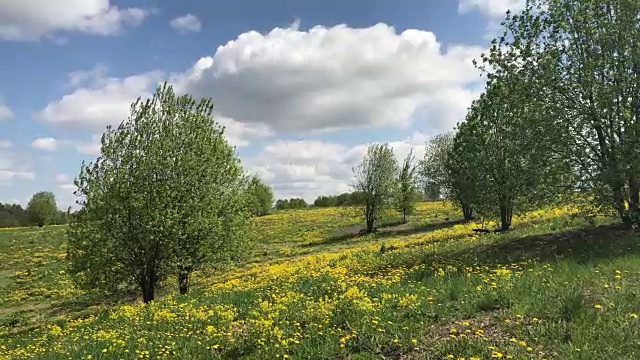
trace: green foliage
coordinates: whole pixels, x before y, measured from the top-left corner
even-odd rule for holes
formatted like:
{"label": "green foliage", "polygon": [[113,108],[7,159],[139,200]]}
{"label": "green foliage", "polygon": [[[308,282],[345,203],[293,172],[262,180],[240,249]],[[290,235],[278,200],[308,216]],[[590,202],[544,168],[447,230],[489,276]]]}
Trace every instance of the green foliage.
{"label": "green foliage", "polygon": [[369,146],[366,154],[360,164],[353,168],[354,176],[353,188],[363,193],[364,203],[360,207],[365,218],[367,232],[372,232],[376,221],[384,210],[389,208],[392,204],[395,186],[395,174],[397,173],[398,165],[392,149],[387,143],[383,144],[376,144]]}
{"label": "green foliage", "polygon": [[33,195],[27,206],[26,212],[31,224],[41,227],[50,224],[54,219],[58,211],[55,196],[52,192],[46,191],[42,191]]}
{"label": "green foliage", "polygon": [[397,177],[397,185],[395,197],[396,210],[402,214],[405,224],[408,220],[408,216],[414,212],[417,191],[416,186],[416,167],[414,164],[414,160],[413,151],[411,151],[404,160]]}
{"label": "green foliage", "polygon": [[263,182],[258,175],[254,175],[249,178],[248,185],[248,193],[250,194],[251,204],[251,211],[254,216],[263,216],[270,213],[274,203],[274,195],[271,187]]}
{"label": "green foliage", "polygon": [[29,220],[26,212],[21,205],[17,204],[10,204],[8,203],[4,204],[0,203],[0,228],[11,227],[26,226]]}
{"label": "green foliage", "polygon": [[[26,210],[19,204],[0,203],[0,228],[19,227],[29,226],[33,224]],[[63,211],[56,208],[55,213],[49,224],[54,225],[60,225],[68,223],[68,211]]]}
{"label": "green foliage", "polygon": [[83,208],[73,215],[68,234],[71,270],[80,286],[111,292],[136,286],[142,290],[144,302],[152,301],[157,284],[171,274],[179,275],[181,292],[187,292],[190,273],[206,263],[230,260],[242,251],[249,214],[245,178],[234,150],[224,138],[224,130],[212,117],[213,106],[211,100],[203,99],[197,103],[188,95],[176,96],[172,88],[165,83],[156,90],[153,98],[144,101],[139,99],[131,106],[131,116],[116,129],[109,127],[102,137],[101,154],[94,163],[84,164],[76,181],[78,201]]}
{"label": "green foliage", "polygon": [[308,208],[309,205],[308,205],[304,199],[300,198],[293,198],[289,199],[278,199],[275,204],[275,208],[278,210],[295,209],[301,209]]}
{"label": "green foliage", "polygon": [[625,223],[633,223],[640,218],[640,139],[637,135],[640,128],[640,95],[636,88],[640,80],[638,42],[640,29],[637,24],[640,13],[640,3],[634,0],[583,1],[579,0],[528,0],[523,13],[508,16],[504,22],[504,33],[492,43],[491,52],[482,60],[490,78],[516,73],[522,69],[528,69],[527,74],[518,76],[536,81],[542,106],[531,106],[532,110],[544,116],[543,127],[555,127],[564,145],[561,154],[569,160],[580,188],[589,191],[596,207],[609,206]]}
{"label": "green foliage", "polygon": [[560,189],[565,192],[567,187],[561,188],[566,173],[570,171],[566,162],[558,155],[557,148],[562,145],[556,139],[556,128],[545,123],[544,114],[530,109],[545,108],[535,90],[537,84],[530,82],[531,78],[521,71],[493,77],[489,83],[486,92],[471,106],[465,123],[460,126],[454,142],[454,149],[460,162],[465,162],[464,168],[472,171],[473,193],[469,194],[475,211],[486,217],[500,217],[502,230],[509,230],[514,210],[521,212],[544,205]]}

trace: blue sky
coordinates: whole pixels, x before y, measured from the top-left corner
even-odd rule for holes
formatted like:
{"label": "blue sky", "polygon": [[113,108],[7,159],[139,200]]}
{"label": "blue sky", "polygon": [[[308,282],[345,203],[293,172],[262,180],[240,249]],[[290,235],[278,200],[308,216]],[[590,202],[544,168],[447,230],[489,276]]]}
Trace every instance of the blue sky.
{"label": "blue sky", "polygon": [[0,0],[0,202],[26,203],[34,192],[47,189],[56,193],[60,208],[74,204],[72,180],[78,174],[81,161],[94,159],[99,153],[98,139],[107,124],[117,124],[127,117],[130,102],[153,91],[158,83],[168,79],[178,91],[213,98],[220,122],[227,126],[229,139],[236,147],[248,171],[260,174],[276,191],[278,197],[300,196],[312,201],[317,195],[348,191],[352,168],[371,142],[391,142],[400,158],[413,149],[420,155],[428,136],[451,129],[463,117],[466,108],[482,89],[481,79],[471,63],[487,46],[491,33],[506,10],[519,8],[521,0],[405,0],[297,1],[293,0],[213,2],[206,1],[98,0]]}

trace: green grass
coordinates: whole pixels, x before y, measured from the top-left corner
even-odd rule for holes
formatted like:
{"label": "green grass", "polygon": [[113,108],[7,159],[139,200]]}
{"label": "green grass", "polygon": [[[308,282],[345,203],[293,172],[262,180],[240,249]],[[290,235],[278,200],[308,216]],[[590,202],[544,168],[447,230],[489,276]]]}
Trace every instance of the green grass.
{"label": "green grass", "polygon": [[514,231],[502,234],[475,235],[471,230],[474,224],[457,224],[455,208],[422,204],[411,225],[392,225],[374,234],[359,237],[356,217],[335,209],[284,212],[257,219],[260,241],[247,263],[227,272],[203,271],[193,292],[187,296],[167,295],[150,306],[97,299],[75,289],[64,272],[63,228],[0,230],[1,265],[0,270],[0,358],[70,359],[90,358],[269,359],[500,359],[640,359],[640,236],[605,220],[600,227],[588,227],[582,220],[572,218],[562,211],[540,212],[516,220]]}

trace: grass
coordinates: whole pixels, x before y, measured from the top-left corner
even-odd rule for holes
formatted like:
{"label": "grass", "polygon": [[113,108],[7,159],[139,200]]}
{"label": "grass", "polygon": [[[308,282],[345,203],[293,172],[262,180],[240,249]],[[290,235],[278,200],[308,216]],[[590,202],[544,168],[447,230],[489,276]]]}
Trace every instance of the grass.
{"label": "grass", "polygon": [[34,358],[41,359],[197,358],[210,359],[549,359],[640,359],[640,240],[638,234],[606,221],[599,227],[589,227],[567,208],[538,211],[514,219],[514,230],[503,234],[474,234],[471,229],[478,225],[461,223],[455,209],[441,203],[420,203],[411,225],[398,225],[390,217],[377,234],[360,235],[356,215],[345,209],[325,209],[283,212],[256,219],[258,244],[246,263],[224,273],[208,270],[198,274],[193,292],[186,297],[170,293],[147,307],[125,298],[117,302],[96,298],[75,289],[64,271],[64,228],[0,230],[0,359]]}

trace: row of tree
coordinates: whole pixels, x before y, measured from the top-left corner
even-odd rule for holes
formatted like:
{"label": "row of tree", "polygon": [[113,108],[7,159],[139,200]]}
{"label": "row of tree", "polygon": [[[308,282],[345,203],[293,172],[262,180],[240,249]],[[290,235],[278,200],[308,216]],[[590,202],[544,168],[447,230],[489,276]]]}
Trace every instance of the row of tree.
{"label": "row of tree", "polygon": [[[562,195],[588,194],[585,198],[602,209],[612,209],[627,225],[640,222],[640,25],[640,3],[636,0],[527,0],[524,12],[506,15],[503,34],[492,42],[489,52],[476,63],[488,80],[484,93],[472,104],[464,122],[453,133],[440,135],[428,144],[425,157],[416,167],[412,153],[400,163],[387,143],[370,146],[361,163],[354,168],[354,189],[362,195],[360,206],[369,233],[385,209],[394,208],[406,217],[412,213],[419,176],[423,189],[436,199],[442,196],[458,201],[467,220],[475,215],[499,218],[503,230],[509,229],[514,212],[563,200]],[[249,243],[250,216],[267,214],[273,205],[273,194],[255,177],[247,177],[234,150],[224,138],[224,130],[212,117],[213,105],[209,98],[197,102],[187,95],[178,96],[166,84],[158,88],[152,99],[133,103],[130,117],[116,129],[108,128],[102,139],[101,154],[94,163],[83,164],[76,185],[81,209],[72,216],[69,231],[69,256],[76,281],[85,287],[114,291],[136,285],[142,292],[144,302],[152,301],[157,284],[171,275],[177,277],[181,294],[188,292],[190,275],[197,269],[237,259]]]}
{"label": "row of tree", "polygon": [[510,229],[513,212],[563,200],[563,195],[569,195],[573,201],[585,198],[592,209],[615,212],[624,223],[632,225],[640,222],[640,52],[638,47],[640,39],[640,2],[632,0],[528,0],[523,12],[516,14],[508,13],[503,24],[504,33],[494,40],[489,51],[476,64],[487,77],[486,90],[470,107],[464,122],[458,125],[456,131],[436,137],[429,143],[421,171],[426,183],[439,188],[443,195],[458,202],[468,220],[476,213],[481,216],[499,218],[502,230]]}
{"label": "row of tree", "polygon": [[25,209],[19,204],[0,203],[0,228],[14,227],[33,226],[59,225],[68,223],[69,210],[65,211],[58,209],[54,194],[50,192],[43,191],[33,195]]}
{"label": "row of tree", "polygon": [[322,195],[317,197],[314,201],[313,205],[316,207],[326,207],[343,206],[347,206],[362,205],[364,202],[364,196],[363,192],[357,191],[348,193],[344,193],[337,195]]}
{"label": "row of tree", "polygon": [[275,202],[275,210],[298,209],[303,209],[311,207],[325,207],[348,206],[360,205],[364,204],[364,194],[359,191],[345,193],[334,195],[319,195],[310,206],[304,199],[300,198],[280,199]]}

